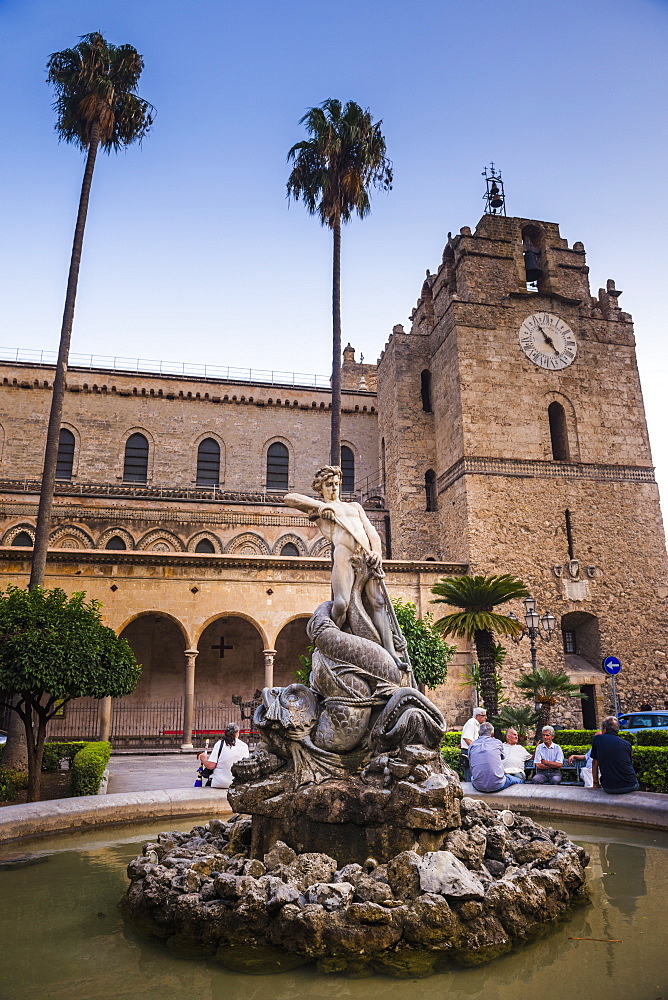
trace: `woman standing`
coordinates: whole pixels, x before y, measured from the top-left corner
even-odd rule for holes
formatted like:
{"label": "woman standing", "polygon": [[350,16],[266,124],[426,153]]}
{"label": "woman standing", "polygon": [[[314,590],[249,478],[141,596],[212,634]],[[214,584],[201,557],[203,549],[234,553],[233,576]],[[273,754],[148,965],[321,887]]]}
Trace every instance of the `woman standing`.
{"label": "woman standing", "polygon": [[205,771],[214,772],[210,787],[221,788],[229,788],[234,780],[230,769],[234,763],[243,758],[249,756],[249,748],[247,744],[238,738],[239,726],[231,722],[226,727],[223,738],[215,744],[209,757],[205,751],[199,754],[199,759]]}

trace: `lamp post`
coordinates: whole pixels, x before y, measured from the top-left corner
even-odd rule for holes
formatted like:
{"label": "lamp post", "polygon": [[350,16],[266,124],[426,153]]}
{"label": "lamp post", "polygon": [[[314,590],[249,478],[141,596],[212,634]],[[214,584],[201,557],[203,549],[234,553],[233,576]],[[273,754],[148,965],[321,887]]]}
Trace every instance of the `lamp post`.
{"label": "lamp post", "polygon": [[[537,639],[547,642],[551,641],[554,635],[556,618],[547,610],[541,618],[535,608],[536,600],[529,596],[523,600],[525,611],[525,626],[519,636],[512,638],[518,645],[524,638],[529,635],[532,666],[533,673],[537,670]],[[518,622],[517,616],[511,612],[508,616]]]}

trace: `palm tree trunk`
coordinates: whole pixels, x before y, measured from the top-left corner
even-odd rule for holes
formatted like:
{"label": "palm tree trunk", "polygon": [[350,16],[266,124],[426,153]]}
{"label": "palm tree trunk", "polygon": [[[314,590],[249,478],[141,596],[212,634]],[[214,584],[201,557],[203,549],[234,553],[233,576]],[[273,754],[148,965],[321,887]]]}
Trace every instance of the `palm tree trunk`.
{"label": "palm tree trunk", "polygon": [[51,520],[57,459],[69,354],[84,233],[93,174],[99,143],[99,129],[95,124],[92,131],[83,178],[78,212],[73,242],[58,356],[54,380],[45,452],[29,590],[43,585]]}
{"label": "palm tree trunk", "polygon": [[484,629],[475,631],[474,638],[479,667],[480,680],[483,702],[488,714],[488,721],[492,721],[498,714],[497,693],[494,653],[494,638],[491,632]]}
{"label": "palm tree trunk", "polygon": [[340,466],[341,458],[341,309],[340,301],[341,295],[341,228],[340,219],[333,225],[333,283],[332,306],[333,328],[332,373],[331,385],[332,397],[330,464],[336,466]]}

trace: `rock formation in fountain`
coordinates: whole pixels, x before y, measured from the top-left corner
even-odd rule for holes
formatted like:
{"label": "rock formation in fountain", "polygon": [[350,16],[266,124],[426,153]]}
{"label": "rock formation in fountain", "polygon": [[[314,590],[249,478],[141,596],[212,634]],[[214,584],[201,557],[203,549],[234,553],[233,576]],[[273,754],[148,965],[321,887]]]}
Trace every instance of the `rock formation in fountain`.
{"label": "rock formation in fountain", "polygon": [[340,469],[328,467],[318,471],[313,485],[324,500],[289,493],[284,500],[317,520],[333,547],[332,600],[318,606],[307,626],[314,649],[309,683],[265,690],[254,720],[263,745],[233,767],[235,781],[227,796],[238,815],[228,825],[215,821],[188,834],[163,835],[127,868],[132,883],[122,904],[123,913],[142,931],[165,939],[174,954],[213,956],[229,968],[275,972],[316,959],[322,971],[380,971],[395,975],[427,974],[451,964],[472,965],[499,956],[555,920],[584,889],[586,854],[561,833],[463,796],[458,776],[445,764],[439,748],[446,725],[440,711],[416,687],[403,638],[384,585],[380,540],[361,505],[339,500]]}

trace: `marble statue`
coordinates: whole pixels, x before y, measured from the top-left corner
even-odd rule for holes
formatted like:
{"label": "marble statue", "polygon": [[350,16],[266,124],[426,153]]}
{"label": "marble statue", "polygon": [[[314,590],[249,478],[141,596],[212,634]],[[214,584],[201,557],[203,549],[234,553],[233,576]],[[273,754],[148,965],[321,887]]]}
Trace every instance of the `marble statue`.
{"label": "marble statue", "polygon": [[342,501],[339,496],[342,475],[339,467],[327,466],[317,471],[312,487],[323,499],[287,493],[284,502],[305,512],[318,523],[333,547],[332,600],[319,605],[308,623],[307,632],[314,647],[309,685],[298,684],[264,689],[254,721],[266,748],[282,762],[292,761],[293,787],[362,772],[374,756],[411,744],[436,749],[446,729],[442,714],[416,686],[406,646],[383,580],[381,539],[359,503]]}

